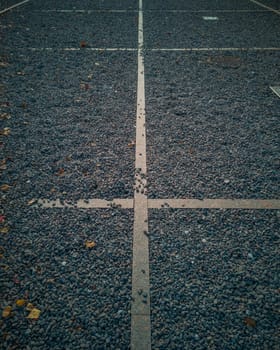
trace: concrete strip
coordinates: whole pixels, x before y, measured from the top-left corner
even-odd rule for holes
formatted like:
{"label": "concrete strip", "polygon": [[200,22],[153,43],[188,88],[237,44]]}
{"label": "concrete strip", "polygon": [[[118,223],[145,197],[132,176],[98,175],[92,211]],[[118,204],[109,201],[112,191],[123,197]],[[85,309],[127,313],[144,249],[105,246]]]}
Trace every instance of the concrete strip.
{"label": "concrete strip", "polygon": [[82,48],[78,47],[58,48],[47,47],[43,48],[36,48],[33,47],[29,48],[18,48],[18,50],[22,50],[39,51],[93,51],[102,52],[109,51],[107,52],[124,51],[137,51],[137,48],[100,48],[88,47]]}
{"label": "concrete strip", "polygon": [[149,269],[149,250],[148,227],[148,211],[146,187],[146,176],[147,172],[146,163],[146,138],[145,115],[145,93],[144,70],[143,43],[144,43],[143,32],[143,19],[142,0],[139,0],[138,31],[138,70],[137,93],[136,136],[135,163],[136,170],[135,175],[134,204],[134,219],[133,242],[133,258],[132,281],[131,329],[131,350],[151,350],[150,302]]}
{"label": "concrete strip", "polygon": [[202,200],[194,199],[148,199],[148,209],[162,209],[166,208],[187,209],[197,209],[201,208],[208,209],[280,209],[280,200],[276,200],[240,199],[206,199]]}
{"label": "concrete strip", "polygon": [[254,3],[259,6],[264,8],[277,14],[280,15],[280,11],[277,10],[262,3],[258,1],[254,0],[249,0],[250,2]]}
{"label": "concrete strip", "polygon": [[270,86],[270,88],[279,98],[280,96],[280,86]]}
{"label": "concrete strip", "polygon": [[36,202],[35,200],[33,204],[44,208],[72,208],[85,209],[112,208],[133,209],[133,199],[113,199],[112,201],[100,199],[93,199],[85,200],[81,199],[77,201],[70,201],[58,199],[55,200],[39,199]]}
{"label": "concrete strip", "polygon": [[80,13],[84,14],[99,13],[138,13],[138,10],[110,10],[102,9],[76,10],[57,9],[52,9],[54,10],[35,10],[35,12],[52,13]]}
{"label": "concrete strip", "polygon": [[5,13],[11,10],[24,4],[29,2],[31,0],[25,0],[21,2],[13,5],[7,8],[0,11],[0,15]]}
{"label": "concrete strip", "polygon": [[158,52],[162,51],[166,52],[170,51],[171,52],[181,52],[187,51],[185,52],[214,51],[279,51],[280,47],[252,47],[248,48],[242,47],[228,47],[214,48],[216,47],[210,48],[206,48],[203,47],[199,48],[164,48],[144,49],[147,51],[151,51]]}

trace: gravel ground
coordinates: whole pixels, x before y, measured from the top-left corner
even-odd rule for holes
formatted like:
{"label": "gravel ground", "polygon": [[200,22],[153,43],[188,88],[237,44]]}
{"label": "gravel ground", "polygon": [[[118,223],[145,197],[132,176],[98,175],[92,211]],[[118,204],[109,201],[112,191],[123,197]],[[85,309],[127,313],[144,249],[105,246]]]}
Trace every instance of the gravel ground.
{"label": "gravel ground", "polygon": [[[236,10],[234,9],[243,10],[258,10],[262,9],[262,8],[253,3],[248,0],[206,0],[208,1],[202,0],[189,1],[183,0],[175,0],[177,1],[171,0],[157,0],[149,1],[145,0],[144,3],[144,9],[171,10],[177,9],[182,10],[200,11],[203,10]],[[266,0],[261,2],[265,3]]]}
{"label": "gravel ground", "polygon": [[[47,211],[29,208],[10,208],[7,223],[10,227],[9,233],[0,236],[1,255],[3,254],[1,261],[1,312],[7,306],[12,306],[12,312],[9,317],[1,319],[1,349],[128,349],[130,342],[130,311],[132,248],[132,212],[120,210],[102,210],[88,211],[62,210],[52,209]],[[27,319],[29,312],[25,309],[28,302],[41,311],[38,321]],[[20,307],[16,306],[16,300],[24,299],[26,304]],[[97,246],[90,248],[85,246],[86,241],[95,242]]]}
{"label": "gravel ground", "polygon": [[33,3],[29,5],[34,9],[52,9],[50,10],[56,9],[71,10],[75,9],[86,10],[90,10],[94,9],[101,10],[110,10],[114,9],[119,10],[138,10],[138,0],[93,0],[95,1],[89,0],[70,0],[64,1],[50,0],[46,1],[42,0],[31,1]]}
{"label": "gravel ground", "polygon": [[106,199],[132,197],[133,193],[134,147],[130,147],[130,143],[135,137],[136,63],[135,53],[99,53],[82,51],[74,52],[33,52],[21,51],[14,53],[8,53],[3,59],[9,63],[8,67],[3,68],[3,89],[1,113],[9,113],[11,119],[2,121],[2,126],[10,128],[10,135],[1,139],[4,156],[7,160],[7,168],[3,174],[3,183],[9,184],[11,188],[6,195],[7,199],[24,201],[39,197],[54,198],[59,197],[73,199],[96,197]]}
{"label": "gravel ground", "polygon": [[278,257],[279,235],[279,211],[199,210],[152,210],[149,220],[150,234],[151,304],[153,349],[279,349],[278,333],[280,300],[279,295],[279,261]]}
{"label": "gravel ground", "polygon": [[[145,13],[144,21],[145,35],[145,46],[148,48],[166,48],[219,47],[279,47],[279,39],[280,17],[276,14],[270,12],[252,13],[210,13],[166,13],[163,15],[159,13]],[[202,16],[217,16],[219,20],[204,20]]]}
{"label": "gravel ground", "polygon": [[279,85],[279,54],[271,52],[247,52],[169,53],[146,53],[146,79],[147,133],[147,150],[149,177],[149,197],[154,198],[174,198],[178,197],[197,198],[279,198],[279,98],[270,90],[269,85]]}
{"label": "gravel ground", "polygon": [[6,14],[3,19],[2,36],[4,40],[3,44],[7,47],[11,48],[16,47],[17,49],[30,47],[35,48],[49,47],[56,48],[79,48],[82,41],[85,41],[87,47],[107,48],[122,47],[137,47],[137,14],[133,13],[102,13],[96,12],[86,13],[67,13],[53,12],[47,13],[43,12],[29,11],[25,7],[25,11],[21,11],[16,17],[13,11]]}

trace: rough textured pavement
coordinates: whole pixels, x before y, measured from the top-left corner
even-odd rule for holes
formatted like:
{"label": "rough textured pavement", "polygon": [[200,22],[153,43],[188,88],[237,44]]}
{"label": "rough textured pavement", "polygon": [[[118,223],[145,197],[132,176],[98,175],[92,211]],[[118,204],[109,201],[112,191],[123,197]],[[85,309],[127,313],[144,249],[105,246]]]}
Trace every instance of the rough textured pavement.
{"label": "rough textured pavement", "polygon": [[[34,1],[0,0],[0,196],[0,312],[0,349],[144,349],[279,349],[279,224],[280,212],[279,189],[279,136],[280,98],[270,87],[280,87],[280,5],[278,0],[142,0],[64,0]],[[174,209],[167,200],[183,200],[181,209]],[[192,209],[189,199],[200,200],[202,209]],[[216,209],[203,208],[203,200],[211,200]],[[235,209],[227,209],[224,200],[234,200]],[[248,200],[246,210],[242,209],[241,200]],[[159,207],[154,200],[163,200]]]}

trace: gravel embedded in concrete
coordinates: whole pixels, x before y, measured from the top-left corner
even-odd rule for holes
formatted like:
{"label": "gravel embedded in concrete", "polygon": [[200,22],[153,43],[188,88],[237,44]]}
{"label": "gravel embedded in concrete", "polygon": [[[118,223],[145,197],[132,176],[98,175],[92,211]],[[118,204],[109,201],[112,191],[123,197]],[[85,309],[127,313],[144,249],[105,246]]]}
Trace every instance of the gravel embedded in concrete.
{"label": "gravel embedded in concrete", "polygon": [[271,52],[231,52],[146,53],[146,63],[147,127],[147,151],[149,178],[149,197],[154,198],[249,198],[267,199],[279,197],[279,98],[270,90],[269,85],[276,85],[279,80],[279,54]]}
{"label": "gravel embedded in concrete", "polygon": [[[1,286],[2,290],[1,313],[5,306],[13,306],[12,316],[1,320],[2,345],[6,349],[10,348],[55,349],[75,349],[80,348],[91,349],[128,349],[130,342],[130,311],[132,248],[132,212],[114,209],[85,211],[51,209],[45,210],[17,208],[9,211],[8,220],[11,224],[9,233],[0,237],[4,252],[1,261]],[[23,299],[41,311],[38,321],[26,319],[29,313],[25,306],[17,308],[16,303],[18,299]],[[94,247],[88,249],[85,245],[87,241],[96,243]]]}
{"label": "gravel embedded in concrete", "polygon": [[175,210],[165,209],[160,211],[152,210],[150,217],[150,248],[152,336],[152,348],[159,349],[274,349],[278,348],[277,328],[279,323],[279,315],[277,311],[280,302],[279,293],[279,261],[278,257],[279,235],[279,211],[203,210]]}

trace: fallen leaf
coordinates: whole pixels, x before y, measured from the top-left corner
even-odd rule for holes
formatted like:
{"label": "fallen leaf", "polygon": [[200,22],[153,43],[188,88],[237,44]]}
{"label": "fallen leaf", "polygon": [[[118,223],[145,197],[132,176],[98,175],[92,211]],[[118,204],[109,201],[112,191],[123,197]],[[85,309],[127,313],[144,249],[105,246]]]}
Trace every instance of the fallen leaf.
{"label": "fallen leaf", "polygon": [[7,136],[10,134],[10,128],[7,127],[1,130],[0,131],[0,135]]}
{"label": "fallen leaf", "polygon": [[62,168],[60,169],[59,169],[57,174],[55,175],[60,176],[64,175],[65,170]]}
{"label": "fallen leaf", "polygon": [[0,120],[7,120],[11,118],[10,114],[6,113],[1,113],[0,116]]}
{"label": "fallen leaf", "polygon": [[10,316],[12,311],[12,307],[10,306],[6,306],[3,311],[2,314],[3,317],[6,318]]}
{"label": "fallen leaf", "polygon": [[21,307],[25,305],[26,304],[26,300],[24,299],[18,299],[16,302],[16,306]]}
{"label": "fallen leaf", "polygon": [[80,47],[83,48],[85,48],[87,45],[86,41],[82,40],[80,43]]}
{"label": "fallen leaf", "polygon": [[10,103],[8,102],[0,102],[0,107],[9,107],[10,105]]}
{"label": "fallen leaf", "polygon": [[93,241],[86,241],[85,244],[86,248],[92,248],[96,246],[96,243]]}
{"label": "fallen leaf", "polygon": [[6,62],[0,62],[0,67],[6,67],[10,65]]}
{"label": "fallen leaf", "polygon": [[3,234],[7,234],[9,231],[9,227],[8,226],[4,226],[6,227],[2,227],[0,230],[0,233]]}
{"label": "fallen leaf", "polygon": [[29,319],[33,319],[37,320],[39,318],[41,311],[39,309],[33,308],[30,312],[28,316],[26,317]]}
{"label": "fallen leaf", "polygon": [[30,199],[32,200],[29,200],[27,204],[30,206],[36,202],[38,200],[34,199]]}
{"label": "fallen leaf", "polygon": [[256,326],[256,321],[253,319],[249,317],[246,317],[244,320],[244,322],[247,326],[254,327]]}
{"label": "fallen leaf", "polygon": [[131,148],[133,148],[135,145],[135,141],[130,141],[132,142],[128,143],[128,147]]}
{"label": "fallen leaf", "polygon": [[26,310],[29,311],[33,310],[34,308],[33,304],[32,303],[28,303],[26,307]]}
{"label": "fallen leaf", "polygon": [[7,184],[3,184],[3,186],[2,184],[0,188],[1,190],[2,191],[8,191],[11,187],[11,186]]}

